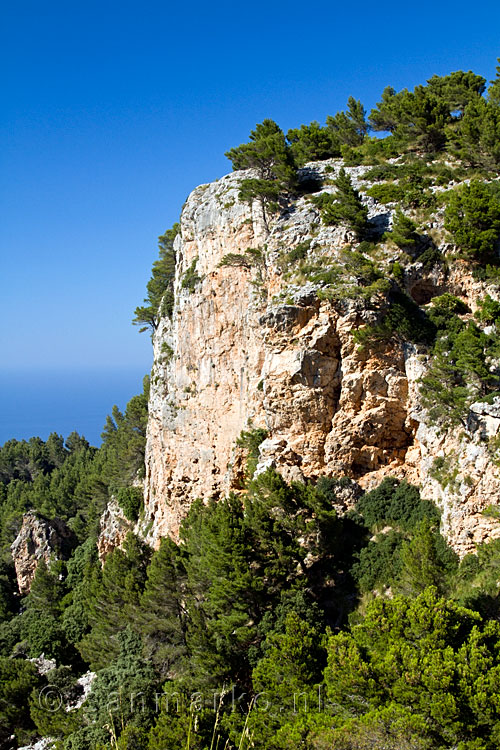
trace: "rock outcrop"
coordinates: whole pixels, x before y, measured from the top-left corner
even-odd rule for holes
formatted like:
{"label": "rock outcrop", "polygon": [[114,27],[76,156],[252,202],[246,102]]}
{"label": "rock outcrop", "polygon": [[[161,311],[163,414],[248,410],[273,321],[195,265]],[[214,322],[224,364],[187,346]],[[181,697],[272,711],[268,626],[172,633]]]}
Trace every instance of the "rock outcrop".
{"label": "rock outcrop", "polygon": [[[323,475],[350,477],[366,490],[389,474],[418,483],[424,496],[434,500],[443,510],[443,529],[460,555],[472,550],[476,542],[500,535],[500,525],[481,511],[498,500],[499,471],[491,460],[485,438],[497,434],[500,424],[497,410],[474,404],[467,427],[462,432],[442,433],[430,424],[420,401],[418,380],[426,370],[426,349],[394,341],[361,348],[355,335],[359,328],[377,322],[377,313],[358,295],[346,292],[329,299],[321,284],[290,276],[286,257],[295,247],[309,260],[335,262],[354,239],[352,232],[322,225],[318,210],[305,195],[267,225],[257,202],[251,207],[237,200],[242,173],[233,173],[214,183],[196,188],[187,200],[181,218],[181,233],[176,239],[175,305],[172,318],[163,318],[155,334],[147,444],[144,535],[155,546],[162,535],[177,537],[181,521],[195,497],[220,497],[241,485],[242,456],[236,442],[242,430],[265,428],[268,438],[260,445],[260,467],[274,466],[288,479],[314,478]],[[420,306],[448,290],[462,298],[473,312],[487,287],[461,272],[426,271],[416,260],[406,271],[406,289]],[[365,196],[373,228],[389,228],[393,211]],[[310,165],[301,172],[304,179],[332,176],[342,165],[334,160]],[[438,476],[434,460],[442,456],[445,463],[457,457],[459,469],[452,482]],[[347,168],[355,185],[363,191],[365,167]],[[250,248],[261,250],[250,263],[241,259]],[[185,284],[187,269],[195,269],[199,281]],[[391,263],[390,250],[382,262]]]}
{"label": "rock outcrop", "polygon": [[61,519],[46,520],[34,511],[28,511],[23,517],[22,525],[18,535],[11,546],[12,555],[15,567],[19,592],[23,595],[28,594],[39,563],[43,559],[47,564],[56,559],[68,559],[74,544],[74,536]]}
{"label": "rock outcrop", "polygon": [[133,530],[133,524],[125,518],[122,510],[117,501],[113,498],[108,504],[100,519],[99,533],[97,545],[99,560],[103,563],[108,554],[115,548],[121,546],[129,532]]}
{"label": "rock outcrop", "polygon": [[32,744],[21,747],[17,750],[53,750],[56,746],[56,740],[52,738],[43,738],[38,740]]}

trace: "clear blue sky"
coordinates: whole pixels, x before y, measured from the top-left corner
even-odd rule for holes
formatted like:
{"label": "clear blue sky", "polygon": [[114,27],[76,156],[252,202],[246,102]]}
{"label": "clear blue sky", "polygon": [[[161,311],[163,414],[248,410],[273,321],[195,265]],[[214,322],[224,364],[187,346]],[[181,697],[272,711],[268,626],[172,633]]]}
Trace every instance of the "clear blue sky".
{"label": "clear blue sky", "polygon": [[2,368],[12,371],[41,368],[150,368],[150,340],[130,325],[134,307],[141,302],[157,248],[156,238],[177,219],[185,197],[196,185],[219,177],[231,170],[223,151],[246,140],[250,129],[265,117],[274,118],[284,129],[317,119],[343,108],[350,93],[371,108],[386,85],[411,87],[436,73],[469,68],[491,79],[500,50],[500,7],[494,2],[347,3],[305,2],[200,3],[143,2],[30,0],[3,4],[0,52],[2,73],[1,130],[0,347]]}

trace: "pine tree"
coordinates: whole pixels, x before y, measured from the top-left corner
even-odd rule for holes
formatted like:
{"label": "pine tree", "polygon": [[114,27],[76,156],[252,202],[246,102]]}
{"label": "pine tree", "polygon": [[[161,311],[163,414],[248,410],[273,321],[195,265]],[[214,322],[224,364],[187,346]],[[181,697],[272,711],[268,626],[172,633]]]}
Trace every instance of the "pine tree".
{"label": "pine tree", "polygon": [[392,228],[388,235],[393,242],[401,249],[410,249],[414,248],[418,241],[418,235],[416,231],[417,227],[415,223],[399,209],[397,209],[394,216]]}
{"label": "pine tree", "polygon": [[60,620],[64,590],[59,578],[57,567],[53,573],[48,567],[43,557],[39,562],[35,576],[29,594],[26,599],[26,606],[22,616],[22,633],[28,644],[30,656],[36,657],[43,653],[48,657],[60,660],[68,658],[68,646]]}
{"label": "pine tree", "polygon": [[180,226],[177,222],[158,239],[159,259],[153,263],[151,278],[147,284],[147,297],[143,300],[147,305],[137,307],[134,314],[133,324],[143,326],[139,332],[148,330],[155,331],[161,318],[172,315],[174,303],[174,285],[176,257],[174,247],[174,241],[180,230]]}
{"label": "pine tree", "polygon": [[348,107],[347,111],[339,112],[334,116],[327,116],[327,126],[331,131],[334,139],[341,145],[352,147],[358,146],[362,144],[368,130],[368,125],[366,121],[366,113],[364,108],[360,101],[351,96],[348,100]]}
{"label": "pine tree", "polygon": [[256,637],[256,627],[259,617],[259,601],[262,583],[250,568],[249,562],[252,557],[250,542],[243,523],[243,507],[239,498],[231,496],[225,500],[211,503],[205,508],[200,502],[193,505],[181,529],[190,596],[189,605],[190,619],[187,636],[187,645],[191,654],[191,661],[200,680],[212,684],[236,677],[244,683],[249,677],[248,649]]}
{"label": "pine tree", "polygon": [[146,571],[150,555],[149,550],[133,534],[129,532],[122,549],[116,548],[108,556],[101,572],[94,568],[91,573],[87,591],[87,604],[91,629],[78,646],[83,658],[90,663],[93,669],[99,669],[107,665],[117,654],[119,650],[117,636],[129,624],[134,622],[146,579]]}
{"label": "pine tree", "polygon": [[370,114],[369,121],[374,130],[381,131],[387,130],[392,133],[401,145],[405,147],[413,147],[428,152],[433,152],[442,150],[446,142],[446,127],[452,120],[449,106],[443,97],[434,94],[431,87],[417,86],[412,93],[405,89],[398,93],[389,87],[384,90],[382,100]]}
{"label": "pine tree", "polygon": [[274,121],[267,119],[256,125],[255,130],[250,132],[250,142],[231,149],[225,155],[232,163],[234,170],[255,169],[260,180],[275,181],[283,188],[291,188],[295,185],[296,171],[292,154],[283,132]]}
{"label": "pine tree", "polygon": [[314,121],[307,126],[302,124],[300,128],[290,129],[287,134],[287,139],[290,143],[292,152],[297,165],[301,166],[310,161],[323,160],[340,156],[340,142],[331,129],[327,127],[321,127],[318,122]]}
{"label": "pine tree", "polygon": [[397,96],[394,88],[388,86],[383,91],[381,100],[371,112],[369,116],[369,122],[374,131],[386,131],[393,133],[400,123],[400,109],[399,105],[402,95],[408,93],[406,89]]}
{"label": "pine tree", "polygon": [[496,76],[494,80],[490,82],[490,86],[488,90],[488,99],[490,103],[500,108],[500,57],[497,60],[499,64],[496,68]]}
{"label": "pine tree", "polygon": [[[20,659],[0,658],[0,745],[5,748],[17,747],[26,743],[34,733],[34,726],[30,716],[29,707],[29,698],[31,691],[40,684],[40,678],[34,664]],[[17,741],[13,743],[12,738],[13,734]]]}
{"label": "pine tree", "polygon": [[462,159],[473,166],[480,166],[490,169],[497,169],[500,164],[500,96],[498,103],[492,100],[488,101],[481,98],[470,102],[466,108],[465,113],[455,136],[451,141],[450,148]]}
{"label": "pine tree", "polygon": [[181,662],[186,652],[187,613],[184,602],[186,595],[186,575],[179,550],[169,538],[162,538],[160,546],[153,556],[147,572],[147,579],[138,610],[136,621],[145,642],[145,653],[162,677],[172,676],[172,670],[179,671]]}
{"label": "pine tree", "polygon": [[396,592],[411,596],[415,596],[421,593],[429,586],[433,586],[441,593],[445,593],[449,587],[449,577],[457,570],[457,557],[446,544],[445,540],[433,526],[431,521],[425,519],[416,528],[412,539],[402,545],[400,552],[401,568],[394,588]]}
{"label": "pine tree", "polygon": [[[97,727],[102,727],[107,730],[115,748],[117,739],[127,725],[145,729],[151,722],[155,709],[155,694],[159,686],[152,666],[143,658],[141,638],[128,626],[116,635],[116,656],[112,662],[107,662],[99,672],[93,685],[91,693],[84,706],[83,712],[86,722]],[[143,740],[143,732],[137,732],[138,737]],[[130,729],[124,737],[134,735]],[[118,747],[127,747],[124,740]]]}
{"label": "pine tree", "polygon": [[456,244],[463,253],[469,258],[481,261],[486,261],[495,255],[495,250],[500,234],[500,200],[496,190],[491,186],[476,180],[451,191],[445,212],[445,228],[451,233]]}
{"label": "pine tree", "polygon": [[[404,747],[405,738],[413,737],[415,742],[427,740],[427,744],[412,746],[425,747],[477,746],[492,750],[496,745],[500,724],[495,706],[499,696],[498,684],[495,676],[498,668],[500,625],[496,622],[483,623],[479,615],[439,596],[435,588],[430,587],[414,599],[398,596],[390,600],[380,597],[370,604],[362,621],[348,634],[342,633],[330,638],[328,649],[328,666],[325,672],[325,687],[330,704],[347,719],[342,737],[358,736],[359,722],[363,720],[365,727],[375,727],[388,709],[393,714],[392,737],[401,740],[396,744],[382,744],[389,748]],[[331,745],[335,746],[335,739],[331,738]]]}
{"label": "pine tree", "polygon": [[352,182],[344,168],[341,168],[337,177],[334,182],[336,188],[336,192],[332,200],[327,203],[322,213],[324,223],[332,225],[345,224],[356,233],[357,237],[361,237],[366,230],[368,225],[368,210],[362,203],[359,192],[353,187]]}
{"label": "pine tree", "polygon": [[427,90],[439,98],[447,105],[450,115],[453,113],[463,115],[467,105],[471,102],[480,100],[485,89],[486,81],[484,77],[475,74],[471,71],[466,72],[462,71],[456,71],[446,76],[440,76],[434,75],[427,82]]}
{"label": "pine tree", "polygon": [[274,213],[278,210],[280,197],[285,196],[296,189],[297,183],[297,172],[292,151],[281,128],[272,120],[266,119],[263,123],[257,124],[255,130],[250,133],[250,142],[231,149],[224,155],[231,160],[234,170],[255,169],[258,176],[242,180],[238,199],[252,204],[255,200],[259,202],[262,208],[264,221],[267,226],[268,220],[268,215]]}
{"label": "pine tree", "polygon": [[101,450],[103,466],[101,472],[112,492],[120,487],[132,485],[137,478],[142,478],[144,470],[144,459],[148,410],[149,388],[149,377],[145,376],[143,383],[143,393],[132,398],[128,403],[124,415],[115,404],[112,411],[112,415],[107,417],[106,423],[102,434],[103,444]]}
{"label": "pine tree", "polygon": [[266,702],[274,707],[279,707],[279,711],[259,712],[260,707],[257,703],[257,710],[250,714],[250,733],[256,733],[264,747],[281,747],[280,739],[289,734],[293,726],[318,707],[318,686],[321,681],[322,671],[326,656],[319,628],[303,620],[294,611],[287,614],[284,631],[280,633],[272,632],[268,635],[263,645],[263,655],[252,672],[253,689],[256,694],[264,698]]}

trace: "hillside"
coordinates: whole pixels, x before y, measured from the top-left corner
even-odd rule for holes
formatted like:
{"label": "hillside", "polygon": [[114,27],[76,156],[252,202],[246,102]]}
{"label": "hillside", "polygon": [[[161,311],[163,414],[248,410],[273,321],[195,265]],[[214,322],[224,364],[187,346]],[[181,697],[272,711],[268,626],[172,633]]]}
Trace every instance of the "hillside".
{"label": "hillside", "polygon": [[344,112],[285,133],[271,119],[257,125],[248,142],[227,152],[234,172],[191,192],[176,224],[162,235],[143,305],[136,308],[134,322],[152,335],[155,364],[123,414],[114,406],[98,450],[77,434],[8,442],[0,448],[0,748],[33,747],[72,750],[293,750],[383,750],[497,750],[500,734],[498,675],[500,667],[500,467],[500,73],[490,85],[470,71],[435,77],[413,91],[387,89],[370,115],[352,96]]}

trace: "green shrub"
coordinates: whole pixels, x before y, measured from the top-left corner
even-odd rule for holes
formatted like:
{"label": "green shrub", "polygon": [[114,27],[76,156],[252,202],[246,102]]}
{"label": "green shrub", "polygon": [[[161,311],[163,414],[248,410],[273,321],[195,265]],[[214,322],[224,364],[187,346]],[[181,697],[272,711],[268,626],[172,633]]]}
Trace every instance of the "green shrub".
{"label": "green shrub", "polygon": [[[30,694],[40,683],[40,679],[34,664],[20,659],[0,658],[0,742],[2,747],[8,748],[24,744],[34,732],[34,726],[31,719],[28,705]],[[16,737],[19,743],[14,745],[11,738],[12,734]]]}
{"label": "green shrub", "polygon": [[369,346],[371,342],[380,341],[387,341],[397,336],[408,342],[431,344],[435,337],[436,329],[433,323],[410,297],[400,291],[391,293],[390,303],[384,312],[383,320],[378,324],[357,329],[354,335],[355,341],[362,347]]}
{"label": "green shrub", "polygon": [[346,249],[340,253],[339,262],[325,268],[317,264],[313,264],[303,269],[303,273],[307,273],[307,278],[314,283],[323,283],[326,287],[317,292],[319,298],[336,300],[362,298],[369,302],[381,295],[387,295],[390,288],[390,283],[371,259],[357,251]]}
{"label": "green shrub", "polygon": [[429,471],[429,475],[438,482],[444,488],[449,487],[452,489],[457,489],[456,480],[459,472],[459,468],[456,456],[450,455],[448,456],[436,456]]}
{"label": "green shrub", "polygon": [[425,270],[431,270],[437,264],[443,262],[443,257],[441,252],[435,245],[431,245],[423,251],[418,257],[417,259],[422,265]]}
{"label": "green shrub", "polygon": [[373,167],[364,174],[363,179],[368,182],[379,181],[386,181],[395,179],[398,175],[400,167],[398,165],[390,164],[381,164]]}
{"label": "green shrub", "polygon": [[260,444],[268,437],[268,432],[263,428],[257,428],[249,431],[242,431],[236,441],[238,446],[243,448],[246,453],[247,457],[246,476],[247,480],[251,480],[256,469],[259,457],[259,450]]}
{"label": "green shrub", "polygon": [[291,150],[297,164],[301,166],[307,162],[311,161],[322,160],[340,156],[340,145],[338,140],[332,130],[326,127],[322,127],[316,122],[312,122],[309,126],[303,125],[299,128],[290,129],[287,134],[287,139],[291,145]]}
{"label": "green shrub", "polygon": [[289,251],[286,256],[286,261],[289,263],[293,263],[299,260],[302,260],[306,258],[311,244],[311,240],[307,240],[298,244]]}
{"label": "green shrub", "polygon": [[395,261],[391,266],[390,270],[391,274],[398,282],[398,283],[402,284],[404,277],[404,269],[398,261]]}
{"label": "green shrub", "polygon": [[174,354],[174,350],[173,349],[168,343],[164,341],[161,346],[161,350],[162,358],[163,362],[169,362],[172,358]]}
{"label": "green shrub", "polygon": [[500,303],[493,299],[490,295],[486,295],[485,299],[481,301],[478,309],[475,314],[475,317],[482,322],[489,325],[497,323],[500,319]]}
{"label": "green shrub", "polygon": [[118,490],[117,500],[124,513],[125,517],[131,522],[135,522],[139,517],[140,510],[143,505],[143,493],[140,487],[123,487]]}
{"label": "green shrub", "polygon": [[401,566],[398,553],[405,537],[402,533],[392,530],[386,533],[378,534],[375,540],[370,541],[367,546],[362,548],[356,557],[356,561],[352,567],[351,572],[361,591],[366,592],[373,590],[379,585],[389,586],[398,574]]}
{"label": "green shrub", "polygon": [[196,268],[198,261],[198,257],[193,259],[191,264],[185,272],[181,284],[181,288],[189,290],[191,292],[193,292],[196,286],[202,279],[197,272]]}
{"label": "green shrub", "polygon": [[455,312],[456,308],[463,310],[463,303],[450,295],[443,295],[444,301],[439,307],[439,301],[429,312],[429,316],[439,330],[432,353],[432,358],[426,375],[422,378],[420,388],[423,404],[429,411],[429,415],[433,421],[450,426],[461,424],[465,426],[469,406],[474,401],[499,388],[499,378],[492,365],[491,361],[498,348],[498,342],[496,336],[487,336],[473,321],[463,322]]}
{"label": "green shrub", "polygon": [[474,268],[473,273],[473,277],[477,280],[494,282],[498,284],[500,281],[500,268],[499,266],[487,264],[485,267],[478,267]]}
{"label": "green shrub", "polygon": [[439,523],[439,513],[436,507],[429,501],[421,499],[419,489],[405,481],[399,482],[396,478],[386,477],[378,487],[364,494],[357,502],[356,509],[362,516],[367,526],[373,529],[380,528],[386,525],[394,525],[404,530],[412,530],[422,519],[430,519]]}
{"label": "green shrub", "polygon": [[386,204],[401,201],[404,195],[404,190],[398,185],[394,183],[386,183],[379,185],[375,185],[366,190],[366,194],[378,201],[379,203]]}
{"label": "green shrub", "polygon": [[231,253],[224,255],[219,263],[219,267],[240,267],[248,269],[259,268],[263,265],[265,257],[264,258],[264,253],[267,248],[266,244],[264,247],[251,248],[247,248],[244,253]]}
{"label": "green shrub", "polygon": [[[438,313],[444,315],[446,320],[449,320],[449,317],[454,315],[468,313],[469,309],[465,303],[461,299],[447,292],[432,299],[432,307],[429,314]],[[438,324],[436,316],[432,319]],[[446,327],[447,324],[443,323],[439,325]]]}

